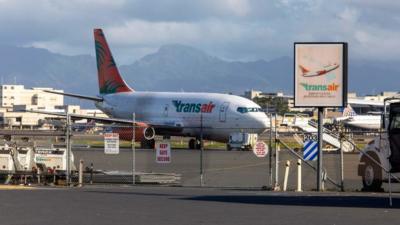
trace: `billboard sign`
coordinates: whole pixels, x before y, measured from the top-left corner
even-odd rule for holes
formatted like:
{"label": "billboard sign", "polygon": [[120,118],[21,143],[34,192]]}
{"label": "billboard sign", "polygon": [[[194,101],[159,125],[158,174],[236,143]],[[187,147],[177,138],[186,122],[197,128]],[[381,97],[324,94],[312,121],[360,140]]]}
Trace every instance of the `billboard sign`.
{"label": "billboard sign", "polygon": [[347,43],[325,43],[305,43],[294,43],[294,107],[345,107],[347,99]]}

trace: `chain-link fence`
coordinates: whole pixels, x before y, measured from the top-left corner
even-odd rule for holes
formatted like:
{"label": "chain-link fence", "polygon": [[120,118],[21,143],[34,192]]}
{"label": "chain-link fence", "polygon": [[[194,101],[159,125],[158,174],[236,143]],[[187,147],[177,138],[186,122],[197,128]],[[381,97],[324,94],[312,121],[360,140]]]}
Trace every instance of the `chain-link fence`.
{"label": "chain-link fence", "polygon": [[[197,138],[165,135],[157,135],[153,138],[148,126],[140,123],[124,123],[104,124],[92,122],[81,123],[69,122],[57,130],[0,130],[3,139],[0,143],[0,165],[1,183],[42,183],[63,185],[69,183],[74,185],[83,184],[150,184],[236,188],[263,188],[281,190],[317,190],[317,162],[316,151],[311,142],[316,140],[315,124],[306,123],[291,125],[288,122],[270,117],[272,128],[261,134],[254,136],[251,132],[258,128],[249,126],[241,129],[225,127],[221,128],[211,128],[206,126],[186,128],[190,131],[195,129],[203,131]],[[375,162],[364,157],[359,153],[385,134],[380,132],[357,132],[341,129],[326,129],[324,133],[322,181],[324,190],[347,191],[380,190],[365,187],[375,182],[374,174],[383,181],[382,188],[388,191],[388,178],[386,172],[379,167],[387,168],[381,158],[371,155]],[[252,152],[258,140],[264,142],[269,149],[268,154],[258,157]],[[211,133],[217,135],[222,132],[230,134],[227,141],[211,140]],[[398,184],[393,184],[393,191],[400,191]],[[167,142],[168,151],[160,149]],[[68,158],[68,151],[72,152]],[[309,147],[312,151],[306,152]],[[150,132],[146,137],[145,132]]]}

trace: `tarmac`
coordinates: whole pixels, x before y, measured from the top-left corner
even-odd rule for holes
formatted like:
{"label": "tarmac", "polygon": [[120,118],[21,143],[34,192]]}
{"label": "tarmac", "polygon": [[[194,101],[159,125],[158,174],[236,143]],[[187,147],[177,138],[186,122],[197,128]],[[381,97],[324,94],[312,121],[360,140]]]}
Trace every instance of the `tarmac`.
{"label": "tarmac", "polygon": [[0,190],[0,224],[15,225],[55,224],[59,225],[76,224],[97,225],[122,224],[142,224],[149,225],[172,224],[188,224],[192,225],[217,224],[221,225],[244,224],[296,224],[300,225],[319,224],[353,224],[374,225],[395,224],[399,221],[400,209],[400,194],[393,194],[393,207],[389,207],[388,195],[384,193],[324,192],[320,193],[314,192],[275,192],[241,188],[197,188],[175,187],[137,186],[124,186],[86,186],[82,188],[50,188],[42,187],[20,190]]}
{"label": "tarmac", "polygon": [[[181,174],[182,178],[181,183],[177,186],[135,185],[129,184],[107,185],[83,185],[85,187],[0,185],[0,225],[34,225],[54,223],[58,225],[77,224],[95,225],[110,224],[143,224],[147,225],[178,224],[202,225],[207,224],[231,225],[236,224],[294,224],[298,225],[321,224],[357,224],[370,225],[395,224],[400,214],[400,184],[393,184],[392,207],[389,206],[389,194],[360,192],[361,178],[357,176],[358,154],[344,154],[344,172],[346,192],[340,192],[338,187],[327,183],[327,192],[315,192],[316,171],[303,164],[302,169],[303,192],[295,192],[297,179],[297,159],[288,150],[281,150],[279,160],[279,184],[283,184],[283,177],[286,161],[289,160],[292,164],[289,175],[288,192],[264,190],[271,186],[269,166],[275,167],[274,156],[270,165],[268,157],[259,159],[251,152],[238,151],[206,150],[204,154],[204,186],[200,188],[200,151],[183,149],[172,150],[172,161],[168,164],[156,164],[155,159],[155,150],[135,150],[135,170],[142,172],[173,173]],[[82,158],[86,166],[93,164],[95,170],[118,171],[132,171],[133,155],[131,149],[120,149],[119,155],[105,155],[103,149],[89,148],[74,148],[75,164]],[[334,181],[339,181],[339,155],[335,153],[325,153],[323,161],[328,174]],[[313,166],[317,162],[310,162]]]}

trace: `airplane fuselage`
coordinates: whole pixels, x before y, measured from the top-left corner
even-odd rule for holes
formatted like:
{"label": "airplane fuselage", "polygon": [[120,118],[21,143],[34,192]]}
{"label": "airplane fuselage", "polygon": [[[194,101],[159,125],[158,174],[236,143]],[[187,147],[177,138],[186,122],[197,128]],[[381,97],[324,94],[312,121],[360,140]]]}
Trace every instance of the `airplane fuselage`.
{"label": "airplane fuselage", "polygon": [[230,134],[234,132],[261,133],[265,131],[269,126],[269,119],[265,113],[261,111],[260,106],[248,99],[234,95],[211,93],[164,92],[124,92],[120,93],[103,95],[104,101],[96,104],[96,106],[110,116],[118,118],[132,119],[134,113],[137,121],[153,124],[178,127],[184,128],[178,134],[170,133],[173,135],[199,137],[202,131],[204,139],[227,142]]}
{"label": "airplane fuselage", "polygon": [[380,129],[381,125],[381,116],[377,115],[358,115],[354,116],[342,117],[336,118],[336,121],[343,121],[344,124],[348,126],[364,129],[371,130],[376,130]]}

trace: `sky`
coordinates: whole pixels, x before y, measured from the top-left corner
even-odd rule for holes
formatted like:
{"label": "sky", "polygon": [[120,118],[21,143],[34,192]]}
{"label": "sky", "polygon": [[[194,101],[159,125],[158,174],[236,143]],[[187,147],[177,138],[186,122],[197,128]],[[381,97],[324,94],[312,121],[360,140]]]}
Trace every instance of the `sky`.
{"label": "sky", "polygon": [[294,41],[341,41],[348,42],[350,59],[364,59],[380,61],[396,61],[400,56],[400,1],[390,0],[338,0],[334,1],[310,0],[106,0],[0,0],[0,44],[16,46],[45,48],[52,52],[70,55],[85,54],[94,55],[93,28],[103,28],[114,55],[119,64],[129,64],[147,54],[155,52],[160,46],[168,44],[183,44],[192,46],[215,56],[228,60],[248,61],[262,59],[269,60],[284,56],[292,56]]}

